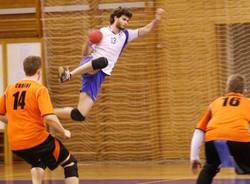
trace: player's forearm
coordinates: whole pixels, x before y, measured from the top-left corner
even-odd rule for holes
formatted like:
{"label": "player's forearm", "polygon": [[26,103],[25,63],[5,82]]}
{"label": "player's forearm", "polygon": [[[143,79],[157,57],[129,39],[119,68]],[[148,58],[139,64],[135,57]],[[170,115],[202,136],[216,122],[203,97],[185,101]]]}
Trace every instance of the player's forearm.
{"label": "player's forearm", "polygon": [[91,49],[91,44],[88,40],[83,47],[83,53],[82,53],[84,57],[90,55],[93,51],[92,47]]}
{"label": "player's forearm", "polygon": [[195,131],[194,131],[191,143],[190,158],[191,162],[193,160],[199,160],[199,158],[200,148],[202,144],[204,141],[204,137],[205,135],[203,131],[199,129],[195,129]]}
{"label": "player's forearm", "polygon": [[83,47],[83,51],[82,54],[83,56],[87,56],[88,54],[88,49],[89,45],[88,47],[88,42],[86,42]]}
{"label": "player's forearm", "polygon": [[158,23],[161,19],[162,14],[166,11],[163,9],[159,8],[156,10],[155,19],[150,22],[150,23],[143,27],[139,29],[139,34],[140,36],[146,34],[150,32],[156,27]]}
{"label": "player's forearm", "polygon": [[160,20],[155,19],[150,22],[150,23],[145,26],[141,28],[139,28],[139,36],[141,36],[150,32],[156,27],[159,21]]}
{"label": "player's forearm", "polygon": [[44,118],[45,123],[48,124],[51,129],[54,129],[52,130],[56,132],[55,133],[60,135],[63,136],[64,136],[65,133],[65,129],[64,129],[56,115],[46,115]]}

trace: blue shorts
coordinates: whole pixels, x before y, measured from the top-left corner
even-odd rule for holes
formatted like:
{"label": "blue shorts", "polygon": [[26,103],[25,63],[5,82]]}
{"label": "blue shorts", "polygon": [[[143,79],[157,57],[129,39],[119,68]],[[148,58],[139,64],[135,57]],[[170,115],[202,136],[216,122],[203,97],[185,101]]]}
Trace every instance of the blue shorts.
{"label": "blue shorts", "polygon": [[[83,74],[81,77],[81,87],[80,92],[84,92],[88,94],[95,103],[96,99],[101,87],[101,85],[104,79],[107,74],[106,74],[101,70],[100,70],[94,74]],[[92,56],[87,56],[80,62],[80,66],[91,61],[92,61]]]}

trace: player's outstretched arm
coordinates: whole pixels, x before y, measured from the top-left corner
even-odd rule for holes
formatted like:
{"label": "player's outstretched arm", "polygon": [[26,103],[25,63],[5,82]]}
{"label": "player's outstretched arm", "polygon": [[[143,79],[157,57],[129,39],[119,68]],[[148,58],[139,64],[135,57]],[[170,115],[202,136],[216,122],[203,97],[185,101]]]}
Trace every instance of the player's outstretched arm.
{"label": "player's outstretched arm", "polygon": [[139,28],[139,36],[141,36],[148,33],[154,29],[157,25],[158,23],[161,19],[162,15],[165,11],[164,9],[160,8],[159,7],[156,11],[155,16],[155,18],[148,24],[141,28]]}

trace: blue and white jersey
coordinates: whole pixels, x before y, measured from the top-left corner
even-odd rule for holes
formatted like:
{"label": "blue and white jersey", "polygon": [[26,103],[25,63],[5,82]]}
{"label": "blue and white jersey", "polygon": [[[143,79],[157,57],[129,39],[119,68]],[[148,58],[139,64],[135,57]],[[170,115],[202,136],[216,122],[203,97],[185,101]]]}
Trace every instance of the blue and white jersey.
{"label": "blue and white jersey", "polygon": [[103,36],[102,41],[98,44],[94,45],[94,51],[91,55],[93,56],[93,59],[101,57],[106,57],[108,60],[108,66],[101,70],[108,75],[111,75],[111,73],[120,55],[125,47],[127,43],[137,38],[138,38],[138,29],[134,29],[134,30],[131,29],[123,30],[118,33],[113,33],[110,27],[104,27],[99,30],[102,32]]}

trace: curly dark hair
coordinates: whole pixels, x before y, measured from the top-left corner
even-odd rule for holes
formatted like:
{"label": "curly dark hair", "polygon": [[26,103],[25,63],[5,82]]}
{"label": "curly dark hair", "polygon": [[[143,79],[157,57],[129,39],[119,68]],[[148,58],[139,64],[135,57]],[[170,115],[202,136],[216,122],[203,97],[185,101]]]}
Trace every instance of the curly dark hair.
{"label": "curly dark hair", "polygon": [[124,15],[130,19],[131,17],[132,19],[132,13],[126,8],[119,7],[115,9],[110,16],[110,24],[113,24],[114,23],[114,19],[115,17],[119,18],[123,15]]}

